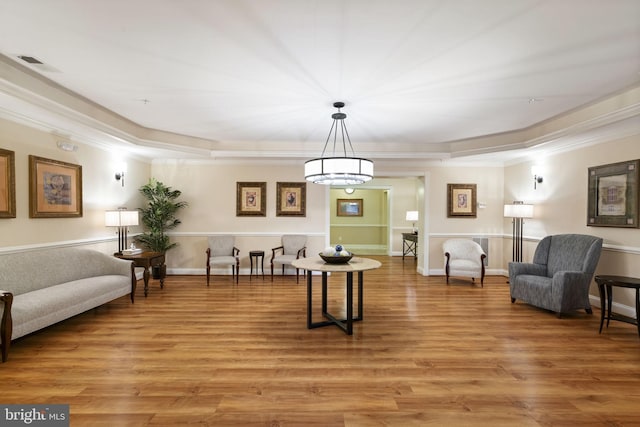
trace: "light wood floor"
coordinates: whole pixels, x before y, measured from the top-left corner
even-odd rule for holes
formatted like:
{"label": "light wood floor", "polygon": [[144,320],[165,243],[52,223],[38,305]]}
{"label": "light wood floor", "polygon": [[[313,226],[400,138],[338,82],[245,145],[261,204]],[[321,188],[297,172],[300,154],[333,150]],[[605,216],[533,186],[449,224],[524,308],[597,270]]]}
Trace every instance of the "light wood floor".
{"label": "light wood floor", "polygon": [[[461,278],[445,286],[443,277],[423,277],[415,274],[415,261],[375,256],[384,264],[381,269],[365,273],[364,321],[356,323],[352,337],[335,327],[306,330],[306,287],[302,278],[298,286],[291,275],[274,281],[242,277],[237,287],[228,276],[215,276],[207,289],[204,276],[170,276],[162,291],[155,280],[146,300],[139,285],[135,305],[123,298],[14,342],[7,363],[0,365],[0,403],[70,403],[72,426],[212,425],[277,426],[640,426],[640,339],[633,325],[615,322],[599,336],[599,309],[591,316],[581,312],[559,319],[554,315],[521,303],[511,304],[505,277],[488,277],[482,289]],[[330,310],[339,311],[344,299],[343,275],[330,277]]]}

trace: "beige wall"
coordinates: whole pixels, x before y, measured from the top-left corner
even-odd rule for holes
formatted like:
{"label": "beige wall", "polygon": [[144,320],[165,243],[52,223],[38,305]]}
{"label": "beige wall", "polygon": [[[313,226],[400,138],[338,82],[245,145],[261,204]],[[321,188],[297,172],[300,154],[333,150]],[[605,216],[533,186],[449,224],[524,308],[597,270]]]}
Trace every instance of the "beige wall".
{"label": "beige wall", "polygon": [[[242,269],[248,269],[248,251],[256,249],[266,250],[268,260],[271,247],[278,246],[280,235],[287,233],[300,233],[309,235],[309,254],[317,253],[329,243],[329,227],[332,210],[329,187],[307,184],[306,217],[276,217],[275,212],[276,181],[303,182],[302,163],[286,161],[261,163],[205,161],[157,161],[149,164],[131,157],[122,158],[86,142],[72,141],[80,148],[75,152],[65,152],[56,147],[57,136],[5,120],[0,120],[0,147],[16,152],[17,219],[0,219],[0,252],[40,246],[85,245],[111,253],[117,246],[113,232],[104,226],[104,211],[120,206],[139,207],[143,201],[136,190],[152,176],[183,192],[183,198],[190,206],[179,214],[183,223],[171,236],[181,245],[168,254],[168,268],[173,273],[203,274],[207,236],[218,233],[234,234],[241,249]],[[525,162],[505,167],[427,166],[421,176],[410,178],[377,178],[370,182],[371,187],[389,189],[391,253],[401,255],[401,233],[411,229],[404,219],[406,210],[419,210],[420,250],[424,258],[419,258],[418,269],[426,274],[443,274],[442,242],[449,237],[489,237],[489,272],[503,274],[511,257],[511,223],[501,214],[505,201],[521,200],[535,204],[535,217],[525,222],[525,260],[530,260],[538,240],[548,234],[571,232],[593,234],[604,238],[606,246],[596,273],[640,276],[640,229],[586,227],[587,167],[640,158],[640,147],[635,136],[556,154],[536,161],[545,181],[534,190],[530,169],[533,162]],[[30,154],[81,165],[83,169],[84,214],[82,218],[30,219],[28,213],[28,158]],[[235,193],[237,181],[262,181],[267,183],[267,217],[235,217]],[[446,218],[447,183],[477,183],[478,199],[485,207],[477,210],[477,218]],[[115,164],[124,160],[127,164],[126,184],[123,188],[113,177]],[[628,307],[635,306],[631,293],[616,289],[616,301]],[[132,234],[141,229],[133,227]]]}
{"label": "beige wall", "polygon": [[[531,261],[538,240],[547,234],[576,233],[595,235],[603,238],[605,247],[595,274],[610,274],[640,277],[640,229],[636,228],[599,227],[587,226],[588,167],[597,166],[640,158],[640,145],[636,136],[596,145],[539,159],[535,162],[528,162],[510,166],[505,168],[505,201],[520,200],[534,204],[534,218],[525,220],[524,231],[526,242],[524,253],[524,261]],[[615,289],[615,300],[630,307],[635,305],[631,290]],[[534,165],[540,169],[545,181],[534,190],[531,169]],[[510,223],[504,218],[504,230],[509,235]],[[591,290],[592,295],[598,295],[597,288],[594,284]],[[505,240],[505,247],[510,248],[511,240]],[[505,254],[505,263],[510,257],[510,252]]]}
{"label": "beige wall", "polygon": [[[62,151],[55,143],[63,138],[9,121],[0,118],[0,148],[7,149],[15,152],[16,179],[16,206],[17,210],[15,219],[0,219],[0,249],[8,250],[15,247],[54,244],[89,244],[107,252],[117,250],[117,244],[114,232],[104,226],[104,211],[122,206],[133,208],[138,206],[141,200],[136,189],[148,179],[151,165],[134,159],[116,155],[79,141],[70,141],[79,147],[75,152]],[[29,155],[70,163],[82,166],[83,186],[83,216],[79,218],[29,218]],[[125,188],[114,179],[115,164],[127,163]]]}

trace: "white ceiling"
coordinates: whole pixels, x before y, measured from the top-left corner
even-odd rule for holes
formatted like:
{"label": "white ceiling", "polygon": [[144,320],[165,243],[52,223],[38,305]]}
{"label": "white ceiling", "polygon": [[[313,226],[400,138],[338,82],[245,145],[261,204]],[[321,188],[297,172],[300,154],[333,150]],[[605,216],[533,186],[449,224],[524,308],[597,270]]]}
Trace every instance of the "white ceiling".
{"label": "white ceiling", "polygon": [[[480,154],[501,160],[523,155],[535,148],[581,143],[580,134],[531,139],[540,123],[640,84],[640,0],[589,1],[585,0],[253,0],[1,0],[0,11],[0,85],[0,114],[47,128],[73,139],[106,145],[117,144],[136,154],[149,157],[224,158],[252,157],[302,159],[320,154],[330,128],[333,101],[345,101],[346,125],[357,154],[383,160],[450,159]],[[640,132],[637,108],[613,119],[625,124],[626,132]],[[45,65],[28,65],[18,55],[34,56]]]}

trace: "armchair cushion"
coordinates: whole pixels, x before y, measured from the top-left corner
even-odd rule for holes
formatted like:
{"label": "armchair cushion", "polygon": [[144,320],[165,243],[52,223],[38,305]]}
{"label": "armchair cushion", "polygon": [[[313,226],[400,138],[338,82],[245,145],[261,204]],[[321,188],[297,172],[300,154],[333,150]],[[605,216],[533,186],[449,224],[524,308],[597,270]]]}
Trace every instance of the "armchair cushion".
{"label": "armchair cushion", "polygon": [[602,245],[602,239],[594,236],[575,234],[564,234],[560,235],[547,236],[541,240],[536,249],[532,263],[509,262],[509,278],[511,298],[513,303],[518,299],[535,306],[556,312],[558,314],[584,308],[590,314],[589,290],[592,278],[600,256]]}

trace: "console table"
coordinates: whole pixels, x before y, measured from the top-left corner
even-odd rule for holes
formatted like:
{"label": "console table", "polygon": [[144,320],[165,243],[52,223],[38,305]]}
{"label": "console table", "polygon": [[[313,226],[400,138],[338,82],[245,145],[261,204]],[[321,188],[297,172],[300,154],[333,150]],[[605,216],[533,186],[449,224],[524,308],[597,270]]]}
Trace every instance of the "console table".
{"label": "console table", "polygon": [[160,271],[160,287],[163,288],[166,271],[164,264],[165,264],[165,254],[160,252],[149,252],[149,251],[131,255],[127,255],[116,253],[113,255],[122,259],[133,261],[135,267],[145,268],[143,276],[144,280],[144,295],[147,296],[148,292],[148,286],[150,273],[149,272],[149,268],[154,267],[159,267]]}
{"label": "console table", "polygon": [[[601,309],[600,334],[602,330],[605,318],[606,318],[608,328],[610,320],[615,320],[636,325],[638,330],[638,334],[640,337],[640,279],[630,277],[607,275],[598,275],[594,277],[598,286],[601,304]],[[612,287],[621,287],[635,289],[636,293],[636,318],[635,320],[628,317],[611,312],[612,302]]]}
{"label": "console table", "polygon": [[414,233],[402,233],[403,239],[403,262],[406,255],[413,255],[415,260],[417,257],[418,234]]}
{"label": "console table", "polygon": [[[292,265],[296,268],[307,270],[307,327],[310,329],[332,325],[336,325],[348,335],[352,335],[353,331],[353,322],[363,320],[363,271],[376,269],[382,266],[380,262],[372,259],[355,257],[345,264],[328,264],[318,256],[293,260]],[[346,272],[346,315],[345,319],[339,319],[335,316],[327,312],[327,287],[328,289],[327,276],[328,272]],[[318,271],[322,273],[322,315],[329,320],[317,322],[312,322],[312,271]],[[358,272],[358,313],[357,317],[353,318],[353,273]]]}

